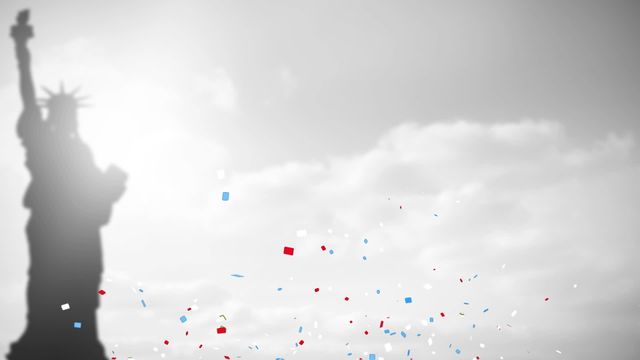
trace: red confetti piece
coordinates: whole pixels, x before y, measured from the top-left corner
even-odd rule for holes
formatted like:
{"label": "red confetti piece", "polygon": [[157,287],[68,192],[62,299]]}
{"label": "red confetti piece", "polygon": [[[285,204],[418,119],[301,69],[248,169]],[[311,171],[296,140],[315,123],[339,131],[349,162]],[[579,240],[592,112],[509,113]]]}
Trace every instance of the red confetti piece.
{"label": "red confetti piece", "polygon": [[322,251],[326,251],[326,246],[324,245],[322,245],[321,248]]}
{"label": "red confetti piece", "polygon": [[443,312],[441,312],[440,315],[441,317],[445,317],[445,313]]}
{"label": "red confetti piece", "polygon": [[320,289],[319,288],[315,288],[314,291],[315,293],[316,291],[316,293],[320,291]]}
{"label": "red confetti piece", "polygon": [[303,345],[304,344],[304,340],[300,340],[299,343],[299,345]]}
{"label": "red confetti piece", "polygon": [[284,247],[284,249],[283,253],[286,255],[288,255],[293,256],[294,252],[294,248],[290,247]]}
{"label": "red confetti piece", "polygon": [[352,324],[353,322],[353,320],[350,320],[349,323]]}
{"label": "red confetti piece", "polygon": [[169,341],[168,340],[164,340],[164,344],[167,345],[169,344]]}
{"label": "red confetti piece", "polygon": [[349,297],[345,297],[344,299],[345,301],[349,301]]}
{"label": "red confetti piece", "polygon": [[222,326],[218,328],[217,327],[217,332],[218,334],[222,334],[226,333],[226,327]]}
{"label": "red confetti piece", "polygon": [[188,306],[187,311],[191,311],[192,309],[193,308],[189,307]]}
{"label": "red confetti piece", "polygon": [[105,295],[106,293],[106,291],[105,291],[101,289],[101,290],[98,291],[98,294],[101,295]]}
{"label": "red confetti piece", "polygon": [[382,328],[384,323],[383,319],[382,321],[381,319],[379,327]]}
{"label": "red confetti piece", "polygon": [[366,329],[364,332],[365,335],[368,335],[369,333]]}
{"label": "red confetti piece", "polygon": [[230,357],[226,355],[223,357],[226,359],[230,359]]}
{"label": "red confetti piece", "polygon": [[546,301],[550,300],[549,299],[549,297],[547,297],[543,300]]}
{"label": "red confetti piece", "polygon": [[463,283],[463,279],[461,278],[459,278],[460,283]]}
{"label": "red confetti piece", "polygon": [[200,350],[203,346],[203,344],[200,344],[199,346]]}
{"label": "red confetti piece", "polygon": [[189,335],[189,331],[186,331],[185,336],[188,336]]}

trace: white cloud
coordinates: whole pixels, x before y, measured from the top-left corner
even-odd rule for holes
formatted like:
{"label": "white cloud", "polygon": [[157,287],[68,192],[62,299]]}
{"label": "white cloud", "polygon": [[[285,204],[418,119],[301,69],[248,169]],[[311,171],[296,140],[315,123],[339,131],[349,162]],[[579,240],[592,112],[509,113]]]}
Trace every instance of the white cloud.
{"label": "white cloud", "polygon": [[207,94],[211,103],[220,110],[226,112],[233,112],[237,109],[238,103],[238,90],[233,80],[226,69],[221,67],[218,67],[214,69],[212,74],[200,74],[198,78],[195,81],[197,91]]}

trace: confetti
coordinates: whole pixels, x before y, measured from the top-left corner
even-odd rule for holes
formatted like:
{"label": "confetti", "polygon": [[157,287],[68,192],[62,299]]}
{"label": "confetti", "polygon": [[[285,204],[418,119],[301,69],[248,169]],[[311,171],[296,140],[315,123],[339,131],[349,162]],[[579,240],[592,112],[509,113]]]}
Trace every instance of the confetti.
{"label": "confetti", "polygon": [[392,351],[392,347],[390,343],[385,343],[384,346],[386,352],[390,352]]}
{"label": "confetti", "polygon": [[229,192],[222,192],[222,201],[229,201]]}
{"label": "confetti", "polygon": [[164,340],[164,345],[169,345],[169,340]]}
{"label": "confetti", "polygon": [[314,291],[315,293],[316,291],[316,293],[320,291],[320,289],[319,288],[315,288]]}
{"label": "confetti", "polygon": [[242,278],[245,277],[244,275],[240,274],[231,274],[232,277]]}
{"label": "confetti", "polygon": [[101,295],[105,295],[106,293],[106,291],[101,289],[101,290],[98,291],[98,294]]}
{"label": "confetti", "polygon": [[226,332],[226,327],[222,326],[218,328],[217,329],[217,334],[225,334]]}
{"label": "confetti", "polygon": [[80,322],[74,322],[73,327],[77,329],[80,329],[82,327],[82,323]]}
{"label": "confetti", "polygon": [[287,255],[293,256],[294,252],[294,248],[290,247],[286,247],[285,245],[283,252],[286,256]]}
{"label": "confetti", "polygon": [[408,304],[412,303],[412,298],[410,297],[405,297],[405,299],[404,300],[406,304]]}
{"label": "confetti", "polygon": [[349,297],[345,297],[344,299],[345,301],[349,301]]}
{"label": "confetti", "polygon": [[326,251],[326,249],[327,249],[325,245],[322,245],[321,248],[322,251]]}
{"label": "confetti", "polygon": [[182,322],[180,323],[185,323],[187,321],[187,317],[184,315],[183,315],[178,319]]}
{"label": "confetti", "polygon": [[445,317],[445,313],[443,312],[441,312],[440,315],[441,317]]}
{"label": "confetti", "polygon": [[300,340],[298,343],[300,344],[298,345],[303,345],[304,344],[304,340]]}
{"label": "confetti", "polygon": [[61,305],[61,309],[64,311],[70,309],[70,305],[67,303]]}
{"label": "confetti", "polygon": [[147,307],[146,303],[144,299],[141,299],[141,304],[144,305],[142,306],[146,308]]}

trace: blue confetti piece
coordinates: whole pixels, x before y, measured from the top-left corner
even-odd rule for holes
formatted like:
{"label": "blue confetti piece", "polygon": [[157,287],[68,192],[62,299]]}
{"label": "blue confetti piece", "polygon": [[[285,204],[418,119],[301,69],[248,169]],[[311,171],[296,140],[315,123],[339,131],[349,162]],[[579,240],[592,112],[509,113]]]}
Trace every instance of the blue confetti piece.
{"label": "blue confetti piece", "polygon": [[179,318],[181,322],[181,323],[185,323],[187,321],[187,317],[184,315],[183,315]]}
{"label": "blue confetti piece", "polygon": [[222,201],[228,201],[229,199],[229,192],[223,192],[222,195]]}
{"label": "blue confetti piece", "polygon": [[350,352],[346,354],[348,355],[346,356],[352,356],[352,353]]}
{"label": "blue confetti piece", "polygon": [[232,277],[243,278],[244,276],[245,275],[239,274],[231,274]]}
{"label": "blue confetti piece", "polygon": [[380,288],[379,290],[378,288],[376,291],[377,294],[380,294],[381,292]]}
{"label": "blue confetti piece", "polygon": [[367,259],[367,258],[368,257],[364,256],[362,257],[365,262]]}
{"label": "blue confetti piece", "polygon": [[385,334],[389,334],[390,332],[390,330],[389,329],[385,329],[384,332]]}
{"label": "blue confetti piece", "polygon": [[392,332],[388,335],[393,336],[397,333],[396,332]]}
{"label": "blue confetti piece", "polygon": [[368,239],[365,238],[364,240],[364,244],[368,244]]}
{"label": "blue confetti piece", "polygon": [[298,333],[302,333],[303,329],[303,328],[301,325],[298,330]]}
{"label": "blue confetti piece", "polygon": [[141,289],[138,289],[141,294],[142,292],[143,294],[144,290],[140,288]]}
{"label": "blue confetti piece", "polygon": [[330,255],[333,255],[334,254],[334,250],[332,249],[330,249],[329,252]]}
{"label": "blue confetti piece", "polygon": [[142,306],[146,308],[147,306],[145,301],[144,300],[143,298],[141,301]]}
{"label": "blue confetti piece", "polygon": [[458,348],[455,350],[456,354],[460,354],[461,352],[462,351]]}
{"label": "blue confetti piece", "polygon": [[400,334],[403,338],[406,338],[406,333],[403,331],[401,331]]}
{"label": "blue confetti piece", "polygon": [[434,323],[434,318],[433,317],[429,317],[429,321],[430,323]]}
{"label": "blue confetti piece", "polygon": [[80,322],[74,322],[74,323],[73,327],[77,329],[80,329],[82,327],[82,323]]}
{"label": "blue confetti piece", "polygon": [[465,305],[469,305],[469,302],[464,302]]}
{"label": "blue confetti piece", "polygon": [[369,360],[374,360],[376,359],[376,355],[374,354],[369,354]]}
{"label": "blue confetti piece", "polygon": [[476,324],[473,324],[472,327],[473,328],[475,329],[476,328]]}
{"label": "blue confetti piece", "polygon": [[282,291],[283,289],[284,288],[281,287],[277,288],[277,291]]}
{"label": "blue confetti piece", "polygon": [[407,356],[410,356],[410,349],[408,349],[407,352]]}
{"label": "blue confetti piece", "polygon": [[489,308],[485,308],[483,311],[483,313],[485,313],[489,311]]}
{"label": "blue confetti piece", "polygon": [[405,301],[406,304],[412,303],[412,298],[410,297],[405,297],[404,301]]}

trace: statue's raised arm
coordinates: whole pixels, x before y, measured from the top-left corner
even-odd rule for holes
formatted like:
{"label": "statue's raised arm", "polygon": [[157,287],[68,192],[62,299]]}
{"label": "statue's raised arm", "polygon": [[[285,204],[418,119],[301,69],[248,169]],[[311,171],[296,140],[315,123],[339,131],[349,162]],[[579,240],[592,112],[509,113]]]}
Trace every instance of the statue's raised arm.
{"label": "statue's raised arm", "polygon": [[33,28],[28,24],[29,18],[29,10],[23,10],[18,13],[16,20],[17,23],[11,27],[11,36],[14,40],[19,72],[21,97],[23,104],[23,113],[19,121],[18,128],[18,132],[21,133],[28,127],[29,123],[41,122],[42,118],[37,104],[31,69],[31,57],[27,45],[28,40],[33,37]]}

